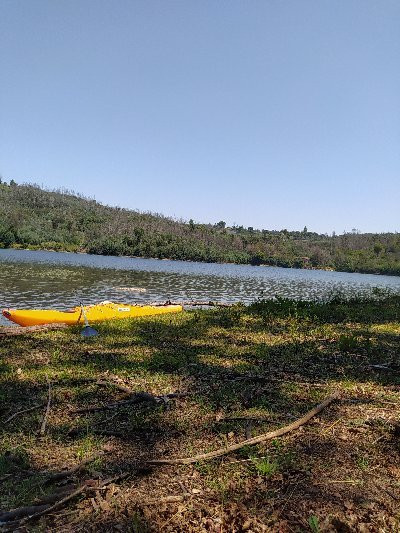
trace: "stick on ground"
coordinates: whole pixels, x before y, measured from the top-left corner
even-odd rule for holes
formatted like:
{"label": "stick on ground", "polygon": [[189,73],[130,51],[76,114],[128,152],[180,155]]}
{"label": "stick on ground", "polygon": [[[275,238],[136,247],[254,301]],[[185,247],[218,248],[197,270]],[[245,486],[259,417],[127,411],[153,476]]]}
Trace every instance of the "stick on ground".
{"label": "stick on ground", "polygon": [[43,498],[39,501],[31,505],[27,506],[23,506],[4,513],[0,514],[0,523],[4,523],[9,522],[15,520],[21,520],[21,519],[47,509],[54,503],[59,501],[63,498],[72,493],[77,488],[76,486],[72,488],[70,487],[62,491],[55,493]]}
{"label": "stick on ground", "polygon": [[49,483],[69,478],[83,469],[89,464],[104,455],[104,451],[100,451],[100,452],[93,455],[84,460],[78,465],[67,470],[62,471],[58,472],[53,472],[50,476],[46,481],[46,483]]}
{"label": "stick on ground", "polygon": [[102,386],[111,386],[129,395],[134,394],[132,390],[127,386],[121,383],[118,383],[114,381],[108,381],[103,379],[99,379],[94,382],[96,384]]}
{"label": "stick on ground", "polygon": [[32,407],[21,410],[13,414],[7,418],[4,422],[4,424],[8,423],[16,417],[22,414],[30,412],[39,408],[42,407],[42,404],[37,404],[33,406]]}
{"label": "stick on ground", "polygon": [[[4,526],[11,529],[7,529],[7,531],[11,531],[16,530],[13,528],[21,527],[29,521],[34,520],[59,509],[71,500],[82,494],[88,494],[91,492],[100,490],[117,480],[127,477],[127,474],[122,474],[105,480],[97,484],[92,484],[93,480],[87,481],[80,486],[57,501],[52,505],[44,505],[22,508],[24,512],[24,517],[19,520],[13,521],[4,520],[3,522],[0,522],[0,526]],[[32,513],[26,516],[26,510],[32,510]]]}
{"label": "stick on ground", "polygon": [[334,394],[327,398],[320,404],[306,414],[302,418],[298,419],[292,423],[277,430],[272,431],[227,447],[221,448],[209,453],[196,455],[191,457],[174,459],[164,459],[152,460],[146,461],[150,464],[190,464],[201,461],[216,458],[242,448],[245,446],[256,444],[277,437],[281,436],[298,428],[306,423],[317,414],[323,410],[327,406],[340,396],[336,391]]}
{"label": "stick on ground", "polygon": [[131,397],[125,400],[121,400],[111,403],[100,406],[93,406],[85,408],[77,409],[72,411],[73,414],[78,414],[94,412],[103,411],[140,403],[147,402],[160,403],[165,402],[171,399],[183,397],[190,395],[190,393],[174,393],[163,395],[155,396],[144,391],[136,393],[133,393]]}

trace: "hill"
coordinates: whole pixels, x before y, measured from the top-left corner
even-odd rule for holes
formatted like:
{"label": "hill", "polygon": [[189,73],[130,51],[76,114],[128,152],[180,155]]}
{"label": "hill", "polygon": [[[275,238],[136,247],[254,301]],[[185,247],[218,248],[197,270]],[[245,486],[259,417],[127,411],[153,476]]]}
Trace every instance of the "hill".
{"label": "hill", "polygon": [[343,271],[400,275],[400,234],[394,233],[376,234],[362,234],[354,230],[350,233],[330,236],[307,231],[269,230],[258,230],[241,226],[227,227],[223,221],[213,224],[198,224],[191,220],[187,222],[174,220],[159,214],[146,213],[117,207],[111,207],[69,191],[49,191],[32,184],[17,185],[12,179],[10,184],[0,182],[0,247],[61,250],[96,254],[123,255],[214,262],[231,262],[257,265],[262,264],[285,267],[330,269]]}

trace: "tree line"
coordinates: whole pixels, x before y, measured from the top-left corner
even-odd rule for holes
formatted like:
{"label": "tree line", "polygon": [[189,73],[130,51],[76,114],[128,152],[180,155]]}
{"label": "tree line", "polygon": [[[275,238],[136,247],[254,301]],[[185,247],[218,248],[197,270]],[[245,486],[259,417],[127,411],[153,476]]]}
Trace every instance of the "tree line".
{"label": "tree line", "polygon": [[319,268],[343,271],[400,275],[400,233],[360,233],[356,230],[340,235],[320,234],[308,231],[307,227],[300,231],[256,229],[250,227],[236,226],[228,227],[222,220],[214,224],[197,224],[193,220],[185,221],[177,220],[157,214],[107,206],[69,190],[48,191],[34,184],[18,184],[12,180],[8,183],[0,181],[0,247],[42,249],[112,255],[124,255],[210,262],[223,262],[301,268]]}

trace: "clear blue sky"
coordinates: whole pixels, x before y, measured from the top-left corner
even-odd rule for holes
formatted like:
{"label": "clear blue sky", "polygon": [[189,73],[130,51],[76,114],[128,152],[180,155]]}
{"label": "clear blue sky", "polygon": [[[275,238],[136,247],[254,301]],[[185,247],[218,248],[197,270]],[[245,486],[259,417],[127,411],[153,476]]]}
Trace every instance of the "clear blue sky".
{"label": "clear blue sky", "polygon": [[363,231],[400,231],[400,2],[396,0],[244,0],[240,1],[174,0],[0,0],[0,172],[5,180],[33,181],[50,188],[65,187],[94,197],[103,203],[153,211],[181,218],[267,228],[309,229],[325,232],[359,229]]}

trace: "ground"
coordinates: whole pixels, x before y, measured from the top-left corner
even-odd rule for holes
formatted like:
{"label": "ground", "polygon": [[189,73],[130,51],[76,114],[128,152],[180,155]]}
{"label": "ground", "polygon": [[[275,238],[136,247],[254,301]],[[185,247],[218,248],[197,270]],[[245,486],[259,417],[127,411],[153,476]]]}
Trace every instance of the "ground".
{"label": "ground", "polygon": [[[78,328],[0,337],[0,415],[2,420],[0,441],[0,513],[26,505],[59,491],[108,481],[102,489],[84,491],[41,517],[3,526],[4,530],[54,531],[194,532],[333,531],[387,532],[400,530],[400,365],[399,360],[400,298],[376,295],[376,300],[333,301],[323,304],[278,300],[220,309],[186,311],[181,314],[113,322],[96,326],[100,336],[84,340]],[[337,390],[341,396],[302,427],[283,436],[209,460],[187,465],[151,465],[151,459],[188,457],[227,446],[286,425],[300,417]],[[75,412],[86,407],[107,405],[120,399],[133,398],[123,391],[123,387],[156,395],[157,401],[123,404],[96,411]],[[71,468],[90,458],[95,458],[62,482],[50,479],[52,473]],[[42,425],[50,391],[51,396],[45,426]],[[175,391],[183,394],[173,398],[162,397]]]}

